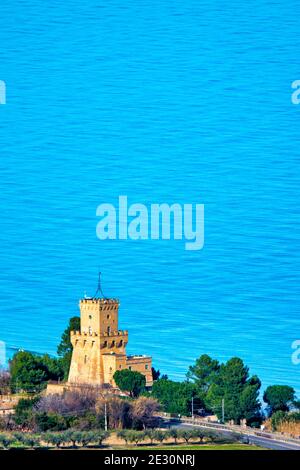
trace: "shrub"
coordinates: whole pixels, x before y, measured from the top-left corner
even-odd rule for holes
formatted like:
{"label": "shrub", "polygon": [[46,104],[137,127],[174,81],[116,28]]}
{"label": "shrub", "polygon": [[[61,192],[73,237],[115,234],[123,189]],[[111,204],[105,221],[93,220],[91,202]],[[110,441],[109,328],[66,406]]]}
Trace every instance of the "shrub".
{"label": "shrub", "polygon": [[177,442],[178,436],[178,430],[175,428],[173,428],[169,430],[168,433],[169,437],[173,438],[176,445]]}
{"label": "shrub", "polygon": [[152,445],[155,440],[155,435],[156,431],[153,429],[147,429],[145,432],[145,437],[150,440],[150,441]]}
{"label": "shrub", "polygon": [[116,383],[120,390],[129,392],[131,398],[138,397],[141,392],[144,391],[146,383],[146,379],[144,375],[136,371],[132,371],[128,369],[121,370],[117,370],[114,374],[114,379]]}
{"label": "shrub", "polygon": [[99,430],[94,432],[94,438],[97,443],[101,446],[103,442],[104,441],[108,438],[110,434],[109,431],[103,431]]}
{"label": "shrub", "polygon": [[13,437],[5,433],[0,433],[0,445],[5,449],[6,449],[11,446],[14,441]]}
{"label": "shrub", "polygon": [[137,443],[144,441],[146,437],[145,432],[141,431],[130,430],[132,431],[128,431],[127,438],[129,442],[133,442],[137,445],[139,444]]}
{"label": "shrub", "polygon": [[142,396],[135,400],[131,404],[131,410],[130,412],[132,420],[132,426],[137,429],[143,429],[151,427],[155,427],[158,425],[159,419],[155,414],[160,408],[159,402],[155,399]]}
{"label": "shrub", "polygon": [[167,436],[167,432],[162,431],[158,430],[155,430],[154,433],[154,440],[161,443],[164,441]]}
{"label": "shrub", "polygon": [[91,431],[86,431],[81,433],[81,439],[80,441],[83,447],[87,447],[88,444],[92,442],[95,442],[96,438],[95,436],[95,432]]}
{"label": "shrub", "polygon": [[66,421],[63,416],[60,415],[55,413],[48,413],[42,412],[44,413],[39,413],[35,414],[35,422],[37,430],[41,432],[52,431],[61,431],[66,429],[67,425]]}
{"label": "shrub", "polygon": [[48,432],[43,436],[43,440],[48,443],[52,444],[58,448],[59,448],[62,443],[65,442],[65,438],[64,433],[54,433]]}
{"label": "shrub", "polygon": [[34,420],[33,417],[33,409],[38,399],[39,398],[21,398],[15,407],[15,413],[13,417],[14,421],[17,425],[25,426],[31,428],[33,425]]}
{"label": "shrub", "polygon": [[129,435],[130,431],[128,430],[122,430],[117,432],[117,437],[123,440],[128,444],[129,441],[130,443]]}
{"label": "shrub", "polygon": [[195,433],[194,430],[184,429],[180,429],[178,432],[178,437],[185,440],[186,444],[187,443],[194,437],[195,437]]}
{"label": "shrub", "polygon": [[194,437],[200,440],[200,442],[203,442],[204,438],[208,436],[208,431],[202,428],[195,428],[195,430],[193,432],[193,437]]}
{"label": "shrub", "polygon": [[31,448],[36,447],[40,445],[40,436],[35,434],[30,433],[14,432],[13,435],[14,439],[25,446],[23,447],[29,447]]}
{"label": "shrub", "polygon": [[278,427],[282,422],[287,420],[287,413],[283,411],[278,411],[274,412],[271,418],[271,422],[272,430],[275,431],[276,431]]}
{"label": "shrub", "polygon": [[210,441],[215,442],[222,439],[223,436],[219,432],[211,430],[207,433],[207,437]]}
{"label": "shrub", "polygon": [[72,430],[70,429],[64,432],[66,440],[66,442],[71,442],[74,448],[78,447],[76,445],[77,441],[79,443],[81,442],[82,432],[80,431]]}

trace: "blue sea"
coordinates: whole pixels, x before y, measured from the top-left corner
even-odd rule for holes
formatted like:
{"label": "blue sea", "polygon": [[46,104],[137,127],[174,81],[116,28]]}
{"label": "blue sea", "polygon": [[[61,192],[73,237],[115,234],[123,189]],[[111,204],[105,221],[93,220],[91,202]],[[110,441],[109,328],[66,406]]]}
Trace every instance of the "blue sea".
{"label": "blue sea", "polygon": [[[0,79],[6,82],[6,104],[0,106],[0,339],[6,343],[8,352],[14,347],[55,354],[60,336],[70,317],[78,314],[78,301],[85,293],[92,296],[96,292],[99,268],[102,273],[102,287],[105,295],[120,298],[120,327],[129,330],[128,353],[152,354],[154,366],[176,380],[184,379],[188,367],[200,355],[206,353],[222,361],[237,355],[262,379],[263,388],[271,384],[289,384],[300,393],[300,366],[292,363],[292,342],[300,338],[300,224],[299,209],[300,187],[299,154],[300,107],[291,103],[292,82],[300,78],[299,3],[271,0],[236,1],[179,0],[92,0],[80,1],[3,0],[1,5],[0,48]],[[129,203],[205,204],[205,245],[201,251],[187,251],[181,240],[99,240],[96,236],[96,207],[103,202],[117,205],[119,195],[127,195]]]}

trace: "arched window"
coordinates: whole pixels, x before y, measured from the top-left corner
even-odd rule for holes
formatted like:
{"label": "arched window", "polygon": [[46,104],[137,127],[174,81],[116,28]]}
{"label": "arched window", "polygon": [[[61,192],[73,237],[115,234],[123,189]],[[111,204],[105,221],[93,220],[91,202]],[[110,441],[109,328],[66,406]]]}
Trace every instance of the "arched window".
{"label": "arched window", "polygon": [[107,330],[108,335],[109,335],[111,330],[110,325],[109,327],[108,325]]}

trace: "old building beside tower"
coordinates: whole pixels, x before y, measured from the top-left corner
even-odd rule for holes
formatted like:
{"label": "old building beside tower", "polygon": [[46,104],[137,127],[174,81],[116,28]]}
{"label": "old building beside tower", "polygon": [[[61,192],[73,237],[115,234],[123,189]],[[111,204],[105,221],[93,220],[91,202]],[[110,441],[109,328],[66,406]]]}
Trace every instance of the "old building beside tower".
{"label": "old building beside tower", "polygon": [[142,373],[146,378],[146,385],[151,386],[153,382],[152,375],[152,358],[147,356],[140,355],[130,356],[126,356],[126,346],[128,342],[128,331],[124,330],[119,330],[118,323],[118,317],[119,301],[116,299],[96,298],[83,298],[79,303],[80,311],[80,331],[71,331],[71,341],[73,346],[73,350],[68,382],[70,384],[82,384],[99,385],[108,384],[115,386],[113,377],[116,370],[128,369]]}

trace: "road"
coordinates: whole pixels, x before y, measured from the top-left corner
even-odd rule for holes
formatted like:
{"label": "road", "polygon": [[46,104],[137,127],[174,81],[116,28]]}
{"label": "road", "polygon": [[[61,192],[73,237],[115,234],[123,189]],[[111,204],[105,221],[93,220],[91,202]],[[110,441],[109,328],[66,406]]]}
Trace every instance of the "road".
{"label": "road", "polygon": [[[300,443],[298,444],[291,442],[285,442],[277,440],[273,438],[272,439],[259,436],[251,435],[244,433],[243,434],[244,437],[249,439],[249,443],[252,444],[269,449],[276,450],[300,450]],[[204,426],[200,424],[193,424],[170,420],[164,419],[164,427],[172,427],[184,429],[193,429],[197,427],[205,429],[210,429],[217,430],[213,427]],[[228,430],[220,430],[218,431],[225,435],[230,435],[231,433],[236,431],[228,429]]]}

